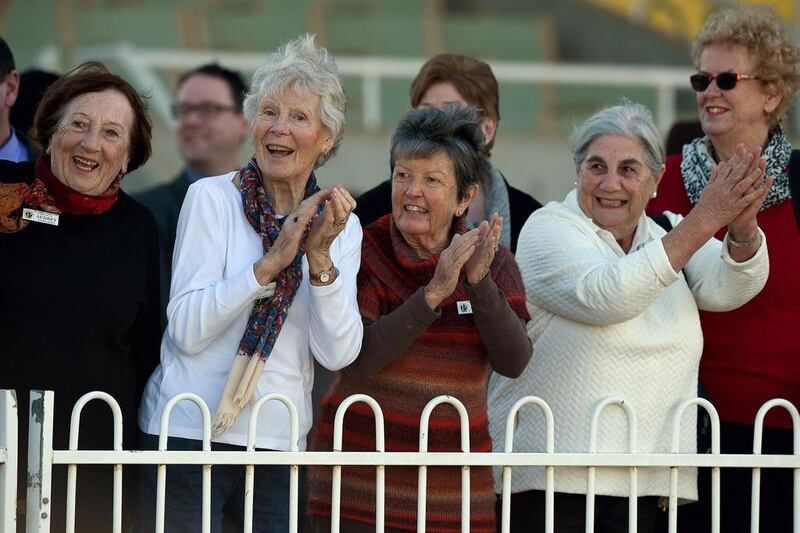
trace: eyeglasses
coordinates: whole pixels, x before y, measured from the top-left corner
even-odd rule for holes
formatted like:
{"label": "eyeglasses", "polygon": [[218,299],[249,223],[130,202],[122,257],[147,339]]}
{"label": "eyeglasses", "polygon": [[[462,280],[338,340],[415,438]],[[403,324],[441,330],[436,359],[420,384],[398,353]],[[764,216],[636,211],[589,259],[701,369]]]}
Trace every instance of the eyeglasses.
{"label": "eyeglasses", "polygon": [[715,80],[719,89],[724,91],[731,90],[735,88],[739,80],[756,80],[760,79],[756,76],[741,74],[734,72],[722,72],[715,76],[705,73],[698,73],[690,76],[690,83],[693,89],[697,92],[701,92],[705,91],[713,80]]}
{"label": "eyeglasses", "polygon": [[191,113],[196,113],[201,120],[213,120],[219,115],[224,112],[240,112],[237,107],[230,105],[225,105],[214,103],[188,104],[176,103],[170,108],[175,119],[187,118]]}

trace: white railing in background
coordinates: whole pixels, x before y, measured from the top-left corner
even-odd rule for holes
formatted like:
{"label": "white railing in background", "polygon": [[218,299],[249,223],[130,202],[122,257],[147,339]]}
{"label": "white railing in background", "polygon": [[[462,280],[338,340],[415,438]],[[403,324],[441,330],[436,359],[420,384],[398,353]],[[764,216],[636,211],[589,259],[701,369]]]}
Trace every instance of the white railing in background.
{"label": "white railing in background", "polygon": [[[121,507],[122,465],[149,464],[158,466],[156,514],[161,516],[156,531],[162,532],[165,500],[166,464],[203,465],[203,530],[207,531],[210,512],[208,490],[214,465],[245,465],[249,481],[245,489],[246,531],[251,531],[253,497],[252,472],[255,465],[287,465],[291,466],[290,491],[290,531],[297,532],[299,465],[332,465],[332,532],[339,531],[341,466],[357,465],[376,467],[376,532],[383,532],[384,472],[386,466],[414,466],[418,468],[420,517],[424,517],[427,468],[433,466],[457,466],[462,468],[462,531],[469,531],[469,468],[475,466],[499,466],[503,472],[502,531],[507,532],[510,507],[511,473],[514,467],[538,466],[546,468],[546,532],[552,533],[554,521],[553,510],[554,468],[559,467],[583,467],[587,469],[587,532],[593,531],[594,473],[597,468],[612,467],[629,468],[630,474],[629,532],[636,532],[637,471],[643,468],[670,468],[669,532],[677,532],[677,476],[679,467],[707,467],[712,469],[712,533],[719,533],[719,468],[749,468],[753,470],[752,501],[752,532],[758,531],[760,487],[760,469],[765,468],[794,469],[793,513],[795,533],[800,533],[800,416],[793,404],[781,399],[770,400],[760,409],[755,422],[754,454],[719,454],[719,419],[715,409],[706,399],[690,399],[675,407],[673,417],[672,453],[660,454],[640,453],[636,447],[637,422],[634,407],[620,398],[608,398],[598,403],[593,414],[587,453],[554,453],[555,421],[547,402],[533,395],[520,399],[511,409],[506,420],[506,448],[504,452],[476,453],[470,451],[467,413],[460,401],[449,396],[440,396],[431,400],[421,414],[419,452],[386,452],[382,410],[375,400],[366,395],[352,395],[340,405],[335,417],[333,452],[299,452],[296,444],[290,452],[255,452],[255,423],[259,408],[268,401],[281,401],[288,409],[293,442],[298,442],[298,421],[296,409],[288,399],[280,395],[269,395],[259,399],[251,416],[247,451],[210,451],[210,418],[206,404],[196,395],[184,394],[174,397],[162,414],[159,450],[133,452],[120,449],[121,435],[119,407],[106,393],[92,392],[81,398],[73,409],[70,450],[53,450],[51,445],[54,397],[53,392],[31,391],[31,401],[29,478],[41,480],[34,491],[29,490],[27,532],[49,532],[50,472],[54,464],[69,464],[68,516],[75,516],[74,472],[80,464],[115,464],[113,532],[121,531],[117,517]],[[94,400],[106,401],[114,413],[115,450],[76,450],[79,412],[87,402]],[[170,408],[180,401],[193,401],[203,413],[203,452],[168,451],[166,435]],[[368,404],[375,414],[376,448],[374,452],[342,452],[343,420],[347,409],[358,401]],[[458,410],[461,421],[462,452],[427,453],[428,420],[432,411],[443,402]],[[697,405],[707,409],[712,419],[712,450],[711,454],[679,453],[681,419],[687,409]],[[794,455],[761,455],[761,436],[764,417],[775,406],[787,409],[793,421]],[[545,452],[513,452],[513,435],[518,411],[527,404],[536,404],[544,414]],[[594,449],[604,410],[614,404],[625,411],[629,425],[629,453],[595,453]],[[4,503],[15,493],[14,485],[2,485]],[[13,531],[5,513],[4,531]],[[424,531],[425,521],[420,518],[417,531]],[[4,424],[12,418],[8,410]],[[7,402],[11,393],[3,390]],[[41,445],[30,446],[41,438]]]}
{"label": "white railing in background", "polygon": [[[489,60],[496,77],[501,83],[506,82],[534,85],[553,84],[595,87],[637,87],[654,89],[656,96],[656,107],[653,111],[659,128],[665,134],[676,119],[676,96],[679,91],[689,91],[688,77],[691,68],[552,63],[527,63]],[[266,53],[136,48],[126,43],[104,46],[86,46],[77,48],[72,56],[73,64],[92,59],[117,62],[126,70],[125,74],[137,87],[149,90],[153,109],[168,123],[172,123],[170,112],[171,92],[154,73],[158,71],[182,72],[200,64],[214,61],[249,75],[265,60]],[[337,55],[336,60],[342,77],[360,79],[362,84],[362,108],[363,126],[370,131],[381,128],[381,80],[413,80],[425,60],[418,58],[354,57]],[[39,57],[52,68],[54,59],[53,50],[43,49]]]}
{"label": "white railing in background", "polygon": [[12,533],[16,531],[18,447],[18,429],[17,402],[15,392],[7,390],[0,390],[0,531]]}

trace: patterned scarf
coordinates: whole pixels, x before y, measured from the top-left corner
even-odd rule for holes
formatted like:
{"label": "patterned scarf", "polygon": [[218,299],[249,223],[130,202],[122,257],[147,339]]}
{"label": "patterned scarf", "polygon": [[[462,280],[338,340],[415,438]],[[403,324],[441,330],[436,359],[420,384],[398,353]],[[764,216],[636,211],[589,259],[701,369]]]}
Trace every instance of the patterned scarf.
{"label": "patterned scarf", "polygon": [[[788,169],[792,148],[785,135],[780,124],[773,132],[761,157],[767,161],[766,175],[775,177],[774,181],[760,210],[780,204],[791,198],[791,194]],[[693,205],[697,203],[709,179],[714,161],[711,152],[712,146],[707,136],[703,136],[683,146],[683,159],[681,163],[681,172],[688,197]]]}
{"label": "patterned scarf", "polygon": [[86,195],[73,190],[62,183],[51,171],[49,155],[43,154],[35,162],[34,173],[35,179],[29,184],[23,182],[0,184],[0,233],[15,233],[25,228],[30,222],[22,217],[24,207],[58,214],[62,213],[72,215],[98,215],[111,208],[118,197],[121,176],[117,177],[105,192],[98,196]]}
{"label": "patterned scarf", "polygon": [[[272,351],[303,278],[302,269],[302,258],[305,252],[306,231],[299,249],[291,264],[278,274],[275,280],[274,296],[256,300],[240,343],[221,398],[216,411],[213,432],[214,438],[227,431],[235,421],[241,409],[250,401],[263,368]],[[243,207],[248,222],[261,237],[265,254],[278,238],[283,223],[275,213],[271,200],[263,188],[260,170],[254,157],[240,172],[240,185]],[[306,183],[304,199],[319,191],[313,172]]]}

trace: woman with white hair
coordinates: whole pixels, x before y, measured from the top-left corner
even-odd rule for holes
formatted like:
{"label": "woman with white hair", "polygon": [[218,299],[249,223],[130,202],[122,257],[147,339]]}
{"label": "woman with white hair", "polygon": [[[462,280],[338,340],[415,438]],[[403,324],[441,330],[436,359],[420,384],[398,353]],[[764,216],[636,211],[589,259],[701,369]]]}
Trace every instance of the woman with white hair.
{"label": "woman with white hair", "polygon": [[[179,218],[166,330],[161,347],[161,363],[148,382],[138,418],[145,449],[157,448],[160,417],[166,402],[177,393],[192,392],[204,399],[214,413],[212,450],[243,450],[246,444],[252,402],[269,393],[283,393],[296,405],[300,423],[300,449],[305,449],[306,435],[312,423],[311,395],[314,359],[333,371],[352,363],[360,349],[363,329],[356,299],[356,276],[360,263],[361,227],[352,212],[356,202],[341,185],[320,191],[313,171],[335,154],[343,135],[345,99],[334,60],[307,35],[284,45],[256,71],[243,107],[250,124],[255,154],[243,169],[198,181],[190,187]],[[198,531],[201,523],[201,467],[175,465],[168,468],[166,531]],[[254,531],[288,531],[289,473],[285,466],[256,466]],[[242,522],[244,486],[244,467],[216,466],[212,478],[212,531],[219,531],[224,517]],[[290,450],[290,419],[283,405],[269,401],[258,416],[257,450]],[[201,450],[202,422],[198,408],[184,401],[173,410],[169,428],[169,450]],[[155,467],[144,476],[144,514],[151,530],[155,500]]]}
{"label": "woman with white hair", "polygon": [[[673,411],[681,401],[696,396],[698,368],[703,342],[697,310],[725,311],[744,304],[761,290],[768,276],[767,244],[761,232],[753,249],[737,247],[730,236],[739,234],[739,225],[751,225],[771,183],[757,154],[739,147],[730,161],[717,165],[697,205],[684,217],[667,212],[669,231],[643,213],[665,170],[663,146],[649,111],[641,105],[625,102],[592,115],[571,137],[577,173],[576,187],[563,202],[553,202],[531,215],[522,230],[516,255],[525,285],[531,321],[528,330],[536,354],[520,377],[514,380],[493,373],[489,387],[490,427],[495,452],[505,449],[505,418],[514,402],[526,394],[541,396],[552,408],[555,421],[555,452],[588,452],[591,420],[595,405],[609,397],[621,398],[636,411],[638,452],[670,453]],[[628,469],[607,468],[596,471],[595,519],[597,532],[627,532]],[[511,531],[544,531],[544,469],[515,468],[512,480]],[[586,468],[561,468],[555,475],[555,531],[583,531],[585,519]],[[640,469],[638,477],[638,531],[654,531],[658,498],[670,494],[668,469]],[[627,452],[629,425],[622,410],[614,407],[603,413],[596,448],[598,452]],[[545,451],[542,416],[529,407],[519,414],[514,451]],[[691,409],[683,416],[680,445],[684,452],[696,451],[695,409]],[[694,469],[680,469],[678,497],[697,500],[696,475]],[[723,242],[712,237],[724,225],[729,231]],[[495,472],[495,489],[501,491],[500,470]]]}

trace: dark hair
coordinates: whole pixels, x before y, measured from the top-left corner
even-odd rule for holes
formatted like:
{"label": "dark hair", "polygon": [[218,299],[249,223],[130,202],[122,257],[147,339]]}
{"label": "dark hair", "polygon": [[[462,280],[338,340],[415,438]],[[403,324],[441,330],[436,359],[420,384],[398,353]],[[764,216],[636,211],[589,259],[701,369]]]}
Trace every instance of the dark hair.
{"label": "dark hair", "polygon": [[[499,123],[500,119],[499,106],[499,92],[498,83],[489,65],[485,62],[467,55],[448,53],[443,53],[435,56],[428,60],[421,68],[411,85],[410,96],[412,107],[417,107],[425,93],[431,86],[437,83],[451,83],[468,104],[479,109],[481,115],[493,119]],[[491,151],[494,141],[494,137],[488,144],[487,148]]]}
{"label": "dark hair", "polygon": [[0,36],[0,79],[4,79],[10,72],[16,68],[13,53],[5,40]]}
{"label": "dark hair", "polygon": [[9,119],[12,126],[19,132],[27,135],[32,128],[35,112],[47,89],[59,78],[58,74],[38,69],[28,69],[20,73],[20,84],[17,99],[10,111]]}
{"label": "dark hair", "polygon": [[190,78],[196,75],[203,75],[220,79],[228,85],[233,100],[235,105],[240,112],[242,111],[244,98],[247,89],[240,74],[232,70],[226,68],[216,63],[205,64],[186,72],[180,76],[177,87],[178,91],[184,83]]}
{"label": "dark hair", "polygon": [[63,76],[48,89],[39,105],[34,120],[34,137],[43,148],[47,147],[62,117],[65,108],[74,98],[83,94],[103,91],[111,89],[118,91],[126,97],[133,111],[133,121],[130,137],[128,172],[132,172],[147,161],[151,154],[152,127],[146,113],[146,105],[141,95],[123,78],[110,72],[102,63],[91,61],[80,65]]}
{"label": "dark hair", "polygon": [[470,186],[484,182],[491,170],[487,157],[483,132],[475,109],[452,106],[445,110],[434,108],[413,109],[400,121],[392,138],[390,157],[390,168],[392,173],[397,159],[429,158],[441,153],[447,155],[453,163],[459,201],[465,199]]}

